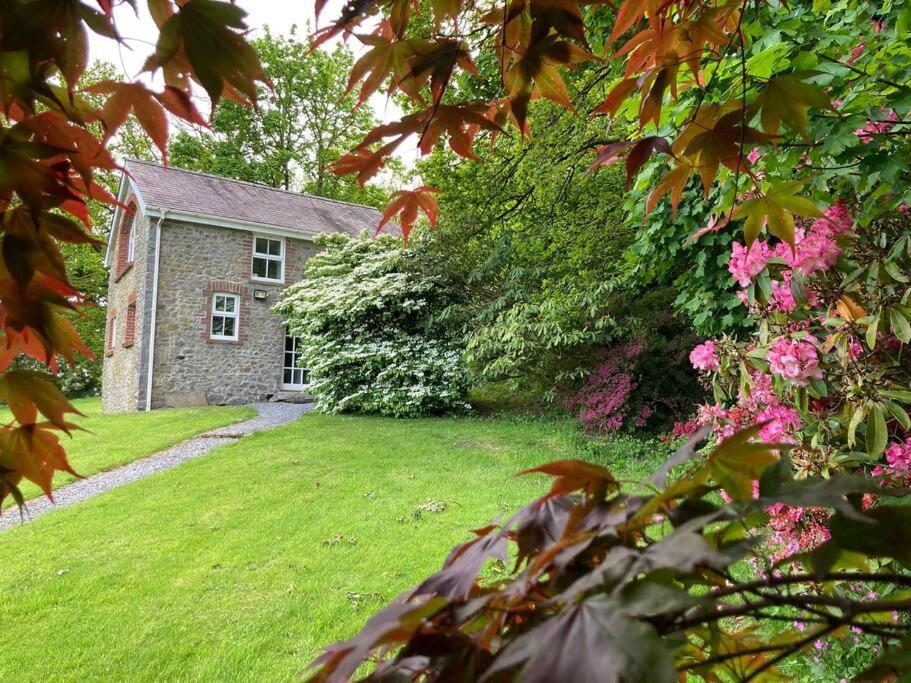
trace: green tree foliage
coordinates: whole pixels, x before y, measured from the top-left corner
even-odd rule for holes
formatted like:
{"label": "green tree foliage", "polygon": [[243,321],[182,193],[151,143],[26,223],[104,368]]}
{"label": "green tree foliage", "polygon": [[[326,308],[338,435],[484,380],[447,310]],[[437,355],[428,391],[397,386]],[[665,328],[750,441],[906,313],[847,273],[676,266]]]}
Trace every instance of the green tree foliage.
{"label": "green tree foliage", "polygon": [[427,276],[417,267],[419,244],[403,250],[401,239],[385,236],[373,240],[366,235],[353,239],[343,235],[323,235],[314,242],[324,250],[307,261],[306,279],[288,289],[275,311],[286,319],[289,331],[300,338],[301,364],[309,373],[309,390],[321,410],[336,412],[367,412],[405,418],[465,409],[466,376],[458,333],[440,315],[452,303],[454,294],[446,281],[438,276]]}
{"label": "green tree foliage", "polygon": [[255,111],[241,103],[224,100],[216,109],[211,129],[181,130],[169,145],[170,161],[177,166],[331,198],[379,206],[385,201],[386,193],[376,186],[360,187],[350,179],[336,176],[328,166],[377,123],[369,105],[357,106],[355,96],[346,94],[346,83],[353,61],[352,53],[341,44],[330,51],[321,49],[309,53],[309,46],[298,39],[293,26],[287,36],[273,35],[267,28],[264,37],[251,41],[273,86],[259,88],[259,110]]}
{"label": "green tree foliage", "polygon": [[[108,272],[104,265],[105,244],[109,238],[110,225],[114,212],[112,206],[102,201],[90,200],[87,204],[90,225],[101,243],[65,243],[59,246],[73,284],[84,296],[84,305],[78,314],[72,315],[72,324],[93,356],[79,356],[73,365],[61,362],[53,379],[68,397],[96,393],[101,390],[101,376],[105,339]],[[156,153],[153,144],[135,118],[131,115],[110,142],[110,151],[122,158],[155,159]],[[89,91],[94,85],[117,78],[117,69],[108,62],[95,62],[86,71],[79,84],[88,102],[97,107],[103,106],[104,98]],[[120,174],[111,170],[97,173],[96,182],[113,195],[117,192]],[[99,121],[90,125],[89,130],[99,141],[104,135],[104,129]],[[17,365],[33,369],[40,369],[40,364],[20,358]]]}
{"label": "green tree foliage", "polygon": [[[674,289],[662,285],[675,279],[665,272],[652,278],[648,297],[634,274],[639,262],[629,253],[638,227],[629,223],[624,210],[625,190],[621,169],[591,174],[591,149],[611,139],[602,122],[574,115],[550,101],[540,100],[530,103],[532,144],[516,136],[495,136],[483,165],[465,160],[439,147],[418,167],[426,183],[440,189],[439,229],[432,236],[430,269],[443,269],[463,290],[465,305],[451,315],[464,321],[468,361],[477,382],[508,380],[515,386],[549,399],[556,399],[582,381],[614,343],[634,338],[643,340],[650,347],[643,370],[657,381],[639,384],[652,404],[657,397],[654,385],[664,385],[662,393],[675,395],[683,401],[696,401],[701,394],[683,350],[693,339],[669,316],[668,297],[674,299]],[[594,109],[607,94],[602,70],[584,67],[569,80],[579,108]],[[480,54],[477,69],[495,83],[497,77],[493,55]],[[458,84],[459,95],[474,96],[493,85],[477,85],[473,80]]]}

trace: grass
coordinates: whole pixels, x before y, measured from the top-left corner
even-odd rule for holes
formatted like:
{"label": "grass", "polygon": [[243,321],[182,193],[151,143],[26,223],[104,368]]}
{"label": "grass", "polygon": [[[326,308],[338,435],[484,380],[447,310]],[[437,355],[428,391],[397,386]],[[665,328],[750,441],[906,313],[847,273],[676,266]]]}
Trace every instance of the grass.
{"label": "grass", "polygon": [[[195,435],[253,417],[256,411],[248,407],[212,407],[165,410],[149,412],[102,415],[100,398],[88,398],[73,401],[74,406],[87,416],[83,417],[74,416],[71,420],[87,431],[75,431],[72,438],[62,437],[71,465],[83,477],[112,469],[167,448]],[[25,481],[21,487],[24,498],[29,499],[44,495],[38,486]],[[74,477],[66,473],[58,473],[54,480],[54,489],[74,481]],[[8,422],[13,418],[7,409],[0,410],[0,422]],[[5,506],[14,504],[12,500],[7,500]]]}
{"label": "grass", "polygon": [[[579,452],[579,437],[570,423],[473,419],[398,420],[309,414],[293,424],[230,445],[174,469],[45,516],[0,537],[4,570],[0,582],[0,653],[0,680],[288,680],[298,677],[322,646],[352,635],[374,611],[439,567],[451,547],[501,513],[510,512],[547,489],[543,476],[512,477],[517,471]],[[586,455],[610,463],[617,474],[638,477],[655,466],[655,460],[628,460],[623,440]]]}

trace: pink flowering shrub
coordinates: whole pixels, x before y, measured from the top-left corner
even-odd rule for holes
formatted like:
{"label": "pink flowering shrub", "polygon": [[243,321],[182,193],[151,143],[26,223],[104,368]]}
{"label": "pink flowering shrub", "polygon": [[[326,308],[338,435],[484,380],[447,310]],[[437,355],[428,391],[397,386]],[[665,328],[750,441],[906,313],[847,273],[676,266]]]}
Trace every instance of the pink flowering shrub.
{"label": "pink flowering shrub", "polygon": [[[705,395],[687,361],[689,350],[694,338],[689,335],[669,340],[660,335],[652,335],[605,348],[581,386],[567,393],[566,406],[578,419],[585,430],[592,433],[604,433],[625,429],[661,431],[668,428],[688,412]],[[704,351],[704,361],[711,364],[711,344]],[[673,392],[668,392],[668,387],[677,387]]]}
{"label": "pink flowering shrub", "polygon": [[620,429],[632,416],[629,410],[628,402],[631,394],[637,385],[630,373],[636,359],[642,351],[642,341],[634,341],[614,348],[609,352],[605,360],[592,371],[583,385],[568,401],[567,408],[576,414],[584,429],[593,432],[608,432]]}
{"label": "pink flowering shrub", "polygon": [[[858,470],[900,485],[911,483],[911,367],[903,358],[904,346],[911,343],[911,291],[906,273],[911,269],[910,221],[907,213],[898,211],[863,228],[856,226],[848,204],[839,200],[814,221],[795,227],[793,243],[757,239],[749,246],[734,242],[728,269],[740,289],[738,295],[756,324],[756,334],[747,340],[724,337],[705,341],[691,350],[690,361],[713,391],[716,400],[700,407],[693,423],[680,423],[674,435],[685,436],[701,425],[711,425],[718,440],[749,426],[763,423],[755,439],[764,443],[791,444],[789,455],[798,475],[827,473],[838,469]],[[779,561],[822,544],[827,538],[823,525],[827,510],[779,505],[768,509],[773,559]],[[876,505],[876,497],[870,495],[865,504]]]}

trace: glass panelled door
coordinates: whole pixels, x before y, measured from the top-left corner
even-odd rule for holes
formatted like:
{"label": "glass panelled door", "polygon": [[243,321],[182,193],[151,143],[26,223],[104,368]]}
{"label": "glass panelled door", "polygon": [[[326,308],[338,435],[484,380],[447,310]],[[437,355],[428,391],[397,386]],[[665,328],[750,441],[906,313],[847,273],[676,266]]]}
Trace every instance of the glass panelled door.
{"label": "glass panelled door", "polygon": [[290,336],[286,331],[283,358],[283,366],[282,383],[281,388],[284,390],[300,390],[307,386],[307,371],[299,366],[301,356],[299,348],[299,338]]}

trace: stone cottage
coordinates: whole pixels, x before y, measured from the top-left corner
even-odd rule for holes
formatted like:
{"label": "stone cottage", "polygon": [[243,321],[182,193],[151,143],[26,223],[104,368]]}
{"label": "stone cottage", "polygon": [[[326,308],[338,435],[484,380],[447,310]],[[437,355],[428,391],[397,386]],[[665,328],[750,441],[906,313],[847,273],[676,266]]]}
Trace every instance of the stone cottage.
{"label": "stone cottage", "polygon": [[281,320],[270,311],[285,287],[302,279],[305,260],[314,253],[313,237],[320,232],[340,232],[355,236],[378,225],[379,213],[372,208],[151,163],[129,160],[120,185],[118,200],[127,208],[115,211],[105,262],[110,271],[102,398],[105,411],[117,412],[152,409],[204,395],[210,403],[237,404],[279,397],[284,392],[300,392],[306,385],[306,371],[298,366],[297,340],[287,335]]}

